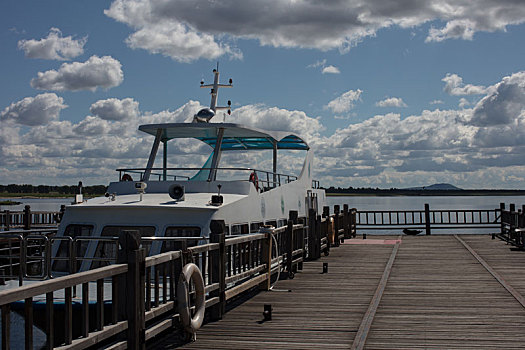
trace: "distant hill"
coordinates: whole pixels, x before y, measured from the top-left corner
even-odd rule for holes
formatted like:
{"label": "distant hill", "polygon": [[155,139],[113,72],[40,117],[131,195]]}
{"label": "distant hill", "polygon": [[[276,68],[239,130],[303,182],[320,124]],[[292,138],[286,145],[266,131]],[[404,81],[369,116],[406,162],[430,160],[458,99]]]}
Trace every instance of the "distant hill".
{"label": "distant hill", "polygon": [[406,190],[419,190],[417,191],[426,190],[463,190],[451,184],[445,183],[438,183],[440,184],[435,184],[428,186],[420,187],[416,187],[406,188]]}

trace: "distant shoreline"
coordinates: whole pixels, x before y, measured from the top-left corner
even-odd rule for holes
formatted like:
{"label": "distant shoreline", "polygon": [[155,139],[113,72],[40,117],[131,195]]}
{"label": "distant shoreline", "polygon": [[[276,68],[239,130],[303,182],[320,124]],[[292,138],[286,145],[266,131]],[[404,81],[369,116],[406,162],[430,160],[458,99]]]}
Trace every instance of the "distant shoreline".
{"label": "distant shoreline", "polygon": [[[0,193],[0,198],[19,199],[44,199],[48,198],[59,199],[76,198],[74,194],[53,194],[31,193],[26,194],[22,193]],[[103,194],[89,195],[83,194],[84,198],[91,198],[104,195]]]}
{"label": "distant shoreline", "polygon": [[326,189],[326,195],[335,197],[338,196],[370,196],[383,197],[414,196],[525,196],[525,190],[399,190],[395,189],[391,190],[383,189],[375,189],[341,190],[334,190]]}

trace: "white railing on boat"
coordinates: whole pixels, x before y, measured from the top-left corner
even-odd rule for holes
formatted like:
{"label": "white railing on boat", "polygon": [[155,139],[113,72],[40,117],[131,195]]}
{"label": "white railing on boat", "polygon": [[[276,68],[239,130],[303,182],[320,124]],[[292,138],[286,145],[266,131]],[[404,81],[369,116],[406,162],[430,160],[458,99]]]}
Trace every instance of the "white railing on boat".
{"label": "white railing on boat", "polygon": [[[250,175],[255,172],[259,183],[259,187],[265,190],[272,188],[281,186],[283,184],[289,183],[298,179],[298,177],[294,175],[285,174],[250,168],[238,167],[229,167],[227,168],[151,168],[150,181],[156,178],[156,181],[188,181],[194,178],[196,172],[207,172],[212,170],[216,170],[218,179],[222,175],[225,179],[232,180],[250,181]],[[116,169],[119,173],[119,181],[123,181],[131,178],[124,175],[140,175],[135,179],[130,179],[138,181],[143,179],[146,168],[128,168],[126,169]],[[179,174],[173,174],[172,172],[187,173],[183,175]],[[192,172],[191,176],[186,174]]]}

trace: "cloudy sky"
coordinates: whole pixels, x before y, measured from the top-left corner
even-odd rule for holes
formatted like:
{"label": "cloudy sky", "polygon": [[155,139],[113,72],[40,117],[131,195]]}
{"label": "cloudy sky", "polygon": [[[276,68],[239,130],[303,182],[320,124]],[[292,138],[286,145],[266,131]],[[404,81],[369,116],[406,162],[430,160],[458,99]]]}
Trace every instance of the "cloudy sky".
{"label": "cloudy sky", "polygon": [[[374,0],[321,1],[305,0],[143,0],[37,1],[20,0],[0,2],[0,183],[73,184],[82,179],[86,184],[105,184],[117,178],[116,167],[144,167],[153,137],[137,132],[138,124],[188,121],[201,107],[209,104],[209,91],[198,88],[201,79],[210,83],[213,69],[219,61],[222,81],[233,78],[235,88],[221,90],[219,99],[223,105],[229,98],[233,104],[232,116],[217,116],[214,121],[238,122],[264,128],[290,130],[305,136],[317,156],[316,176],[324,185],[383,188],[421,186],[444,181],[465,188],[525,188],[525,2],[509,0],[444,0],[440,1]],[[191,141],[170,144],[170,166],[201,166],[209,154],[208,147]],[[259,166],[267,165],[267,158],[248,158],[242,155],[226,157],[227,165],[244,165],[249,159]],[[297,163],[291,155],[285,155],[279,168],[282,172]]]}

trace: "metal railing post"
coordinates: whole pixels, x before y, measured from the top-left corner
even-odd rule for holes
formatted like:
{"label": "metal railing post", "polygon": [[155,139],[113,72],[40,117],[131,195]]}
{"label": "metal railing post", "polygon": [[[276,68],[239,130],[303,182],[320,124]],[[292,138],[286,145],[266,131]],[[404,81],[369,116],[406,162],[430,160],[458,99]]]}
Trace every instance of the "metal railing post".
{"label": "metal railing post", "polygon": [[429,204],[427,203],[425,203],[425,225],[426,235],[431,235],[431,228],[430,213]]}
{"label": "metal railing post", "polygon": [[31,228],[31,210],[29,205],[25,205],[23,213],[23,218],[24,230],[30,230]]}
{"label": "metal railing post", "polygon": [[140,248],[140,234],[138,230],[122,231],[119,237],[119,244],[121,248],[118,253],[118,262],[128,264],[128,271],[126,275],[123,288],[118,290],[124,291],[125,295],[122,299],[125,309],[126,318],[128,322],[127,337],[127,348],[131,350],[145,349],[145,257],[146,253],[144,248]]}
{"label": "metal railing post", "polygon": [[225,225],[224,220],[212,220],[210,224],[210,243],[219,243],[219,249],[211,251],[212,265],[210,268],[212,273],[211,276],[211,284],[218,283],[219,285],[219,289],[211,292],[209,297],[219,297],[219,303],[213,306],[211,310],[211,315],[212,319],[217,320],[222,319],[225,312],[226,301],[225,297],[226,281],[225,283],[226,273],[226,260],[225,237]]}

